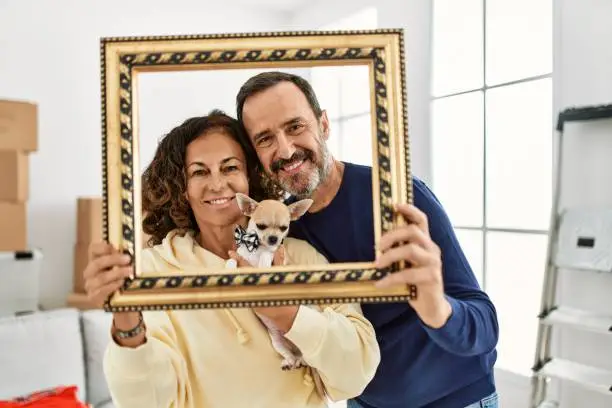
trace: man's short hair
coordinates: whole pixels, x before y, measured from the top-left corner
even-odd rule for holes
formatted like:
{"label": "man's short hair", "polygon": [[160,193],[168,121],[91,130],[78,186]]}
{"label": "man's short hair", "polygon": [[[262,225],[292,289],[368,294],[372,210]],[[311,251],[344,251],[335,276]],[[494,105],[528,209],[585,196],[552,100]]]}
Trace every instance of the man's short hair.
{"label": "man's short hair", "polygon": [[271,71],[258,74],[252,77],[243,84],[238,93],[236,99],[237,119],[243,124],[243,118],[242,113],[245,102],[247,98],[272,87],[282,82],[290,82],[294,84],[303,92],[314,114],[317,119],[321,117],[322,111],[314,91],[310,84],[300,76],[288,73],[276,71]]}

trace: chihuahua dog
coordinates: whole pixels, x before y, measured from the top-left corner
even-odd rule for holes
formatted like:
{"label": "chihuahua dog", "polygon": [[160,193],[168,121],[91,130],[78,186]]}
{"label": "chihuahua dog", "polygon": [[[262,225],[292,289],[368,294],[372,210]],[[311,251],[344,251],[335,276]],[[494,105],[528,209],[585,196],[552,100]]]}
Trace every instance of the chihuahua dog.
{"label": "chihuahua dog", "polygon": [[[274,255],[288,234],[289,224],[303,216],[313,203],[312,199],[304,199],[288,205],[276,200],[263,200],[259,202],[241,193],[236,193],[237,203],[243,214],[250,218],[246,230],[237,225],[234,236],[237,246],[237,254],[247,261],[250,265],[262,268],[267,268],[272,266]],[[257,316],[269,332],[274,349],[283,357],[281,364],[283,370],[297,369],[307,366],[298,347],[285,337],[270,319],[256,313]],[[317,391],[324,398],[324,388],[318,374],[313,369],[313,378]],[[237,268],[237,261],[230,258],[226,263],[227,268]]]}
{"label": "chihuahua dog", "polygon": [[[264,200],[258,202],[244,194],[236,193],[237,203],[243,214],[250,218],[246,230],[237,225],[234,236],[237,246],[237,253],[250,264],[256,267],[267,268],[271,266],[276,252],[288,233],[290,222],[299,219],[310,207],[313,201],[309,199],[303,199],[287,206],[279,200]],[[233,268],[237,267],[235,260],[229,259],[226,267]]]}

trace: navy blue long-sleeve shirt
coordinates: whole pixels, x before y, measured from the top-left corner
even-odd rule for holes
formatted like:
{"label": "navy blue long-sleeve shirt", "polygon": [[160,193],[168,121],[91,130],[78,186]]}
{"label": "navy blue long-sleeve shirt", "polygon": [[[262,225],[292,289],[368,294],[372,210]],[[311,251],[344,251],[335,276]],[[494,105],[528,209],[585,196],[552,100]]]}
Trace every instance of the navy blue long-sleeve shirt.
{"label": "navy blue long-sleeve shirt", "polygon": [[[498,339],[498,325],[496,311],[488,296],[482,291],[454,233],[451,223],[437,198],[421,180],[413,176],[414,205],[427,215],[431,239],[441,248],[445,294],[452,308],[452,315],[443,327],[435,330],[424,324],[408,303],[362,304],[362,311],[375,328],[381,351],[381,362],[374,378],[357,400],[365,408],[461,408],[478,401],[495,391],[493,368],[496,358],[496,346]],[[290,226],[290,235],[308,241],[331,262],[369,262],[375,260],[371,168],[346,162],[341,186],[336,196],[327,207],[317,213],[308,213]]]}

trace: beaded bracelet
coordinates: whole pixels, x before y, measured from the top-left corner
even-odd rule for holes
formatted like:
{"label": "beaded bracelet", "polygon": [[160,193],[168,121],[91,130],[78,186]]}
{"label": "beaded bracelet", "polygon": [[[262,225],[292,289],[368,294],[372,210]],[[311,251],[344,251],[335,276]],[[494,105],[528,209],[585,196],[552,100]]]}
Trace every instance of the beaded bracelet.
{"label": "beaded bracelet", "polygon": [[131,338],[135,337],[144,331],[145,327],[143,317],[140,313],[138,324],[134,328],[127,330],[119,330],[115,325],[114,319],[113,321],[113,335],[120,339],[124,339]]}

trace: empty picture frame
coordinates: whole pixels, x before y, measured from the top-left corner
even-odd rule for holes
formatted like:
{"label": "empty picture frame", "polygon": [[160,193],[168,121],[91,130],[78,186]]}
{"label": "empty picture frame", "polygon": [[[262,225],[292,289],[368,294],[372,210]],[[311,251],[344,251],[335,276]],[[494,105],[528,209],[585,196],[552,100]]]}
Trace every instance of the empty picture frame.
{"label": "empty picture frame", "polygon": [[[301,304],[396,302],[408,300],[416,295],[414,286],[377,289],[373,282],[403,267],[399,263],[387,269],[376,269],[373,262],[333,263],[321,265],[290,265],[261,269],[257,268],[178,270],[172,275],[163,275],[141,268],[142,241],[141,182],[142,166],[146,163],[160,136],[189,116],[202,115],[235,98],[236,89],[231,86],[255,72],[265,70],[296,70],[313,81],[324,78],[316,92],[328,92],[325,78],[354,76],[364,89],[359,108],[365,112],[358,127],[354,126],[343,137],[356,138],[343,146],[360,143],[360,147],[340,158],[346,161],[371,159],[373,200],[374,242],[378,243],[381,235],[403,221],[394,214],[392,204],[399,202],[412,203],[412,199],[403,40],[401,28],[359,31],[286,32],[107,38],[101,39],[101,73],[103,188],[103,237],[116,248],[131,256],[136,275],[126,281],[124,287],[109,297],[105,306],[106,311],[119,311],[275,306]],[[189,100],[184,94],[204,83],[224,83],[223,91],[214,93],[218,98],[205,105],[177,107],[171,96],[152,98],[162,92],[176,92],[184,81],[181,101]],[[345,98],[345,106],[360,98],[349,93]],[[334,138],[334,121],[332,117],[330,140]],[[155,106],[161,100],[173,105]],[[331,103],[332,95],[320,104]],[[226,112],[235,117],[235,111]]]}

